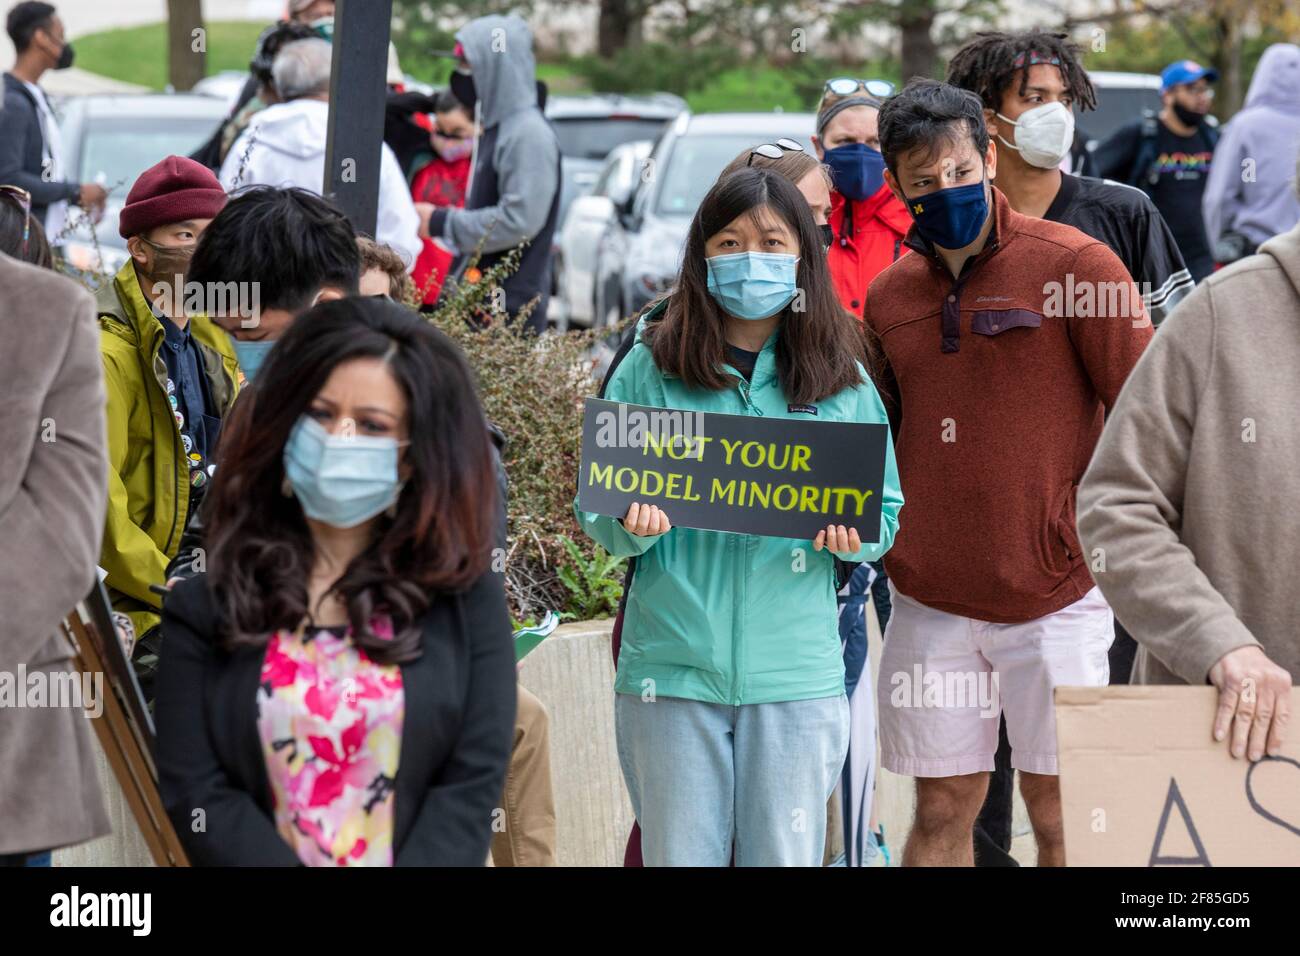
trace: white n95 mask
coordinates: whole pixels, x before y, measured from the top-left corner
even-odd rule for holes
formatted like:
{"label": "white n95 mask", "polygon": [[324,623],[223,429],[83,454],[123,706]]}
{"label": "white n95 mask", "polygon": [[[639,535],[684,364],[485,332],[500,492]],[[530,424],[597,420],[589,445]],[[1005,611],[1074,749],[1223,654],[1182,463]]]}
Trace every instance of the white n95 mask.
{"label": "white n95 mask", "polygon": [[994,114],[1000,119],[1015,126],[1014,144],[1008,142],[999,135],[997,139],[1009,148],[1017,150],[1029,164],[1039,168],[1050,169],[1060,165],[1069,152],[1073,144],[1075,125],[1073,112],[1059,101],[1035,106],[1021,115],[1018,121],[1013,121],[999,113]]}

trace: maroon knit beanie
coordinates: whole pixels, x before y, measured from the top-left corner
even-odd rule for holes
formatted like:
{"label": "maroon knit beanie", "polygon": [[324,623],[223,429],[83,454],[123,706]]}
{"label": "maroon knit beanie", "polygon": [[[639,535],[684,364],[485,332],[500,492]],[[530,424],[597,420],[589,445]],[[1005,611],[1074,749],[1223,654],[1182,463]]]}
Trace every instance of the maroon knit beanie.
{"label": "maroon knit beanie", "polygon": [[119,232],[125,238],[144,233],[157,226],[195,219],[212,219],[224,207],[227,197],[218,180],[208,168],[188,158],[173,155],[167,157],[140,175],[130,190],[119,217]]}

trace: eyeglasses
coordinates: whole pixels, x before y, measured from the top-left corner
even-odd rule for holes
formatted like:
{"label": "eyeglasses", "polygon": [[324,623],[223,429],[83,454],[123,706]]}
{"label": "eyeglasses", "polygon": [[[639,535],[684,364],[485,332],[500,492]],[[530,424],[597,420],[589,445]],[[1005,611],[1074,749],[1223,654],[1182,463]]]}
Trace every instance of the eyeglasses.
{"label": "eyeglasses", "polygon": [[747,166],[752,166],[753,159],[756,155],[775,160],[781,158],[784,151],[804,152],[804,147],[799,143],[787,138],[780,138],[773,144],[763,144],[752,149],[747,161]]}
{"label": "eyeglasses", "polygon": [[895,91],[895,85],[887,80],[877,79],[861,79],[845,77],[840,77],[827,80],[824,89],[829,92],[839,96],[848,96],[862,89],[872,96],[881,99],[892,96]]}
{"label": "eyeglasses", "polygon": [[32,200],[29,192],[21,187],[5,184],[0,186],[0,196],[9,196],[15,201],[24,214],[23,240],[22,247],[22,258],[26,260],[29,244]]}

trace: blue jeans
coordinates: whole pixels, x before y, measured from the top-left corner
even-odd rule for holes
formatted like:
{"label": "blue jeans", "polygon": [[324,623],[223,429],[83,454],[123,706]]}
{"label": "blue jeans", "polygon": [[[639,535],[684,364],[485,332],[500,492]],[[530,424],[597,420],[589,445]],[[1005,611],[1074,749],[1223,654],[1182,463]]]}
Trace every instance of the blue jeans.
{"label": "blue jeans", "polygon": [[736,866],[821,866],[825,843],[826,806],[843,767],[848,747],[849,709],[846,696],[736,706],[665,697],[645,702],[637,695],[615,694],[615,720],[620,761],[634,812],[642,830],[642,849],[645,866],[727,866],[733,855]]}
{"label": "blue jeans", "polygon": [[52,851],[43,852],[0,855],[0,867],[50,867],[52,863]]}

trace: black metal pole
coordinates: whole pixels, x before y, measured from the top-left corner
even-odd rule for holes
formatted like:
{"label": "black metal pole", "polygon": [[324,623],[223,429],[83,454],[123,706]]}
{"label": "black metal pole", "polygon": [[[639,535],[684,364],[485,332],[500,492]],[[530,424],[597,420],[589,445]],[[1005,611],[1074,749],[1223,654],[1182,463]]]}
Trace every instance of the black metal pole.
{"label": "black metal pole", "polygon": [[374,236],[377,221],[381,149],[384,128],[387,62],[393,0],[336,0],[330,91],[330,106],[324,173],[325,195],[341,207],[357,231]]}

